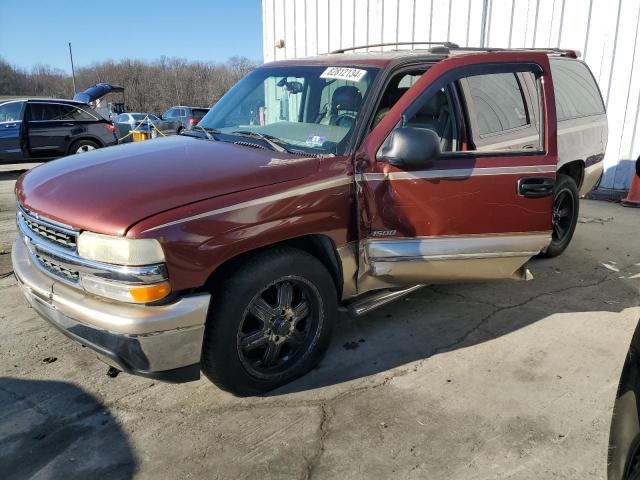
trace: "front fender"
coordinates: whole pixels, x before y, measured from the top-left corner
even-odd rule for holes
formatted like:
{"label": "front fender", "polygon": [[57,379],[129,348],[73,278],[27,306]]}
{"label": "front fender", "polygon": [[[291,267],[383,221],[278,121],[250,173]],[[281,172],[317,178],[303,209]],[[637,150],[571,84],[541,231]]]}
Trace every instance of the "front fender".
{"label": "front fender", "polygon": [[303,236],[318,234],[328,236],[338,248],[352,239],[352,176],[342,175],[311,180],[305,179],[252,189],[248,192],[240,192],[182,207],[154,216],[135,225],[127,232],[127,236],[135,238],[155,238],[160,241],[165,252],[170,281],[174,291],[202,287],[215,269],[230,259],[247,252]]}

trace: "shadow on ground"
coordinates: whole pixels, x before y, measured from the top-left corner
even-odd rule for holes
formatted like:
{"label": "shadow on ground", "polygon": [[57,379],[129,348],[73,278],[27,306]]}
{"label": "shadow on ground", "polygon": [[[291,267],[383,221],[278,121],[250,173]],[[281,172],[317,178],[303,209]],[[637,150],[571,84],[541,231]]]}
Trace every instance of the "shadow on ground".
{"label": "shadow on ground", "polygon": [[[537,259],[529,263],[536,279],[529,282],[501,282],[474,284],[443,285],[427,287],[360,318],[353,318],[343,315],[336,322],[331,346],[320,366],[302,378],[268,394],[279,395],[319,388],[373,375],[429,358],[434,355],[486,342],[523,328],[555,314],[607,311],[616,312],[640,305],[640,291],[623,273],[605,269],[599,260],[575,249],[555,259]],[[640,252],[630,247],[630,253],[626,254],[629,268],[635,273]]]}
{"label": "shadow on ground", "polygon": [[0,180],[17,180],[21,175],[27,171],[28,170],[22,169],[17,169],[19,170],[4,171],[0,171]]}
{"label": "shadow on ground", "polygon": [[44,478],[86,479],[90,478],[103,480],[132,478],[137,468],[137,462],[128,439],[104,405],[81,389],[66,382],[24,380],[0,376],[0,469],[3,480],[22,479],[34,477]]}

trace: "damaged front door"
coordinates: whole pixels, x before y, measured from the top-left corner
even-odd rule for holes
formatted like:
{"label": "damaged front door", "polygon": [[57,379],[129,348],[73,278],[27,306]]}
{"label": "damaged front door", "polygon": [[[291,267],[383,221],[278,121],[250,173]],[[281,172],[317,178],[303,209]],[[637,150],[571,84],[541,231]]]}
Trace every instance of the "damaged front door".
{"label": "damaged front door", "polygon": [[[557,160],[555,107],[548,59],[545,54],[504,53],[458,56],[441,61],[430,68],[371,131],[357,155],[359,162],[358,183],[360,220],[358,292],[417,284],[527,277],[526,262],[548,245],[551,236],[552,196]],[[534,73],[540,91],[541,105],[531,105],[521,78],[524,73]],[[544,126],[540,135],[536,132],[533,109],[540,108]]]}

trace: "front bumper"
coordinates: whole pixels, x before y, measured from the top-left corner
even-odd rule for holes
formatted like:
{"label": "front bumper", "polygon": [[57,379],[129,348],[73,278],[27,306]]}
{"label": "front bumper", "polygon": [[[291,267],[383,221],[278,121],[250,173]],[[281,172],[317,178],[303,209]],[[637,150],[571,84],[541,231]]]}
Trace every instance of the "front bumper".
{"label": "front bumper", "polygon": [[176,382],[198,380],[200,373],[200,358],[206,318],[211,295],[204,293],[185,296],[170,304],[154,306],[138,305],[103,300],[58,281],[45,273],[33,262],[29,251],[21,237],[13,243],[12,260],[15,275],[27,300],[37,313],[67,336],[94,350],[109,364],[127,372],[161,380]]}

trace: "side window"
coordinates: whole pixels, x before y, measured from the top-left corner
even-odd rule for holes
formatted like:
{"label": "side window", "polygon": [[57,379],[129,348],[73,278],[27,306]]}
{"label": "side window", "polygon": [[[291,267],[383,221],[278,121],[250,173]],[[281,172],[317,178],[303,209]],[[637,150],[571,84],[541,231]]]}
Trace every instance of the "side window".
{"label": "side window", "polygon": [[498,73],[500,74],[480,75],[466,78],[475,108],[479,135],[483,136],[503,132],[524,126],[530,123],[528,118],[524,94],[516,75],[512,73]]}
{"label": "side window", "polygon": [[65,105],[62,107],[65,112],[64,112],[60,120],[90,121],[94,121],[97,119],[91,115],[87,112],[73,106]]}
{"label": "side window", "polygon": [[398,83],[398,88],[407,89],[412,86],[417,82],[424,72],[420,72],[416,73],[409,73],[401,75],[401,77]]}
{"label": "side window", "polygon": [[424,74],[424,70],[420,70],[418,71],[403,72],[394,76],[390,81],[382,95],[372,124],[372,128],[376,126],[386,115],[389,111],[411,86],[415,84],[420,77]]}
{"label": "side window", "polygon": [[62,109],[62,105],[46,103],[29,103],[29,110],[30,114],[28,118],[32,121],[53,121],[60,120],[62,116],[66,113],[67,109]]}
{"label": "side window", "polygon": [[185,109],[179,108],[181,109],[177,109],[177,111],[176,116],[183,117],[187,116],[186,115],[186,113]]}
{"label": "side window", "polygon": [[440,148],[441,152],[451,152],[459,150],[457,123],[455,120],[455,112],[449,88],[442,88],[429,98],[422,102],[415,114],[405,120],[404,126],[418,128],[429,129],[434,131],[440,138]]}
{"label": "side window", "polygon": [[22,114],[24,103],[22,102],[11,102],[6,104],[0,105],[0,122],[13,122],[22,120]]}
{"label": "side window", "polygon": [[[500,73],[470,76],[460,80],[469,119],[470,148],[482,151],[539,151],[542,147],[542,135],[539,126],[539,105],[535,89],[539,88],[538,82],[530,71],[522,73]],[[526,81],[529,76],[532,81]]]}
{"label": "side window", "polygon": [[128,121],[128,115],[126,114],[120,114],[116,119],[116,123],[127,123]]}
{"label": "side window", "polygon": [[176,109],[169,109],[169,110],[165,112],[162,116],[165,118],[173,118],[175,117],[175,113]]}
{"label": "side window", "polygon": [[[418,110],[410,117],[404,119],[404,126],[416,128],[429,129],[435,132],[440,138],[440,150],[445,153],[460,150],[459,134],[450,86],[439,90],[436,94],[425,100],[418,100]],[[421,77],[425,73],[425,68],[414,71],[406,71],[399,73],[391,79],[382,96],[372,123],[372,127],[376,126],[396,103]]]}
{"label": "side window", "polygon": [[599,90],[593,77],[586,65],[579,61],[564,59],[552,59],[550,63],[554,87],[557,117],[558,121],[587,116],[603,114],[605,110]]}

